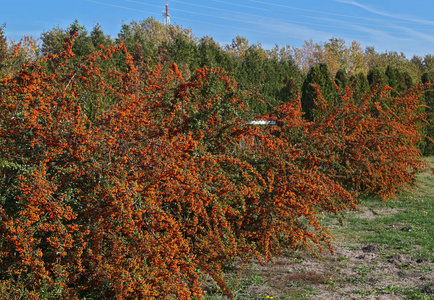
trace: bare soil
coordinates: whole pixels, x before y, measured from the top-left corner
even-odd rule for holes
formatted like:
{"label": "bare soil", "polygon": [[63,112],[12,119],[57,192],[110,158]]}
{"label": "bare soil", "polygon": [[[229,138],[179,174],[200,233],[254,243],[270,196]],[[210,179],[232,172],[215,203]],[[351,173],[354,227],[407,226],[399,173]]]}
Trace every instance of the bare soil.
{"label": "bare soil", "polygon": [[246,292],[258,296],[271,296],[275,298],[287,298],[283,295],[297,294],[296,291],[305,291],[307,287],[310,295],[305,299],[405,299],[405,296],[394,295],[393,289],[397,291],[419,289],[427,295],[433,295],[434,272],[428,270],[434,270],[434,265],[433,261],[414,260],[408,255],[382,255],[381,247],[374,245],[354,245],[340,244],[335,247],[335,255],[326,255],[320,258],[310,257],[300,257],[295,262],[293,257],[280,256],[276,259],[274,264],[253,267],[250,271],[266,279],[266,284],[257,286],[251,285],[246,287]]}
{"label": "bare soil", "polygon": [[[356,240],[348,242],[348,237],[339,238],[339,225],[329,227],[331,231],[337,232],[337,238],[334,243],[335,255],[325,253],[320,257],[308,254],[304,251],[294,252],[274,258],[274,263],[262,265],[252,264],[244,271],[243,278],[252,278],[243,284],[240,288],[236,299],[298,299],[434,299],[434,261],[428,258],[414,258],[409,254],[396,254],[377,245],[369,245],[359,244]],[[363,206],[359,218],[374,219],[380,215],[394,214],[398,210],[386,209],[374,212]],[[403,231],[408,229],[398,224],[389,224]]]}

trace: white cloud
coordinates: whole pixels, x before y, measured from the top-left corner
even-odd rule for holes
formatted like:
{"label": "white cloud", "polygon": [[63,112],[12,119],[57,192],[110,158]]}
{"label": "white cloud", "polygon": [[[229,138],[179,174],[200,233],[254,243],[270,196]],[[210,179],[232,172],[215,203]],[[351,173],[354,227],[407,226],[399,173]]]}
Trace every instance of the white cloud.
{"label": "white cloud", "polygon": [[409,23],[421,24],[428,25],[434,25],[434,21],[426,20],[402,14],[396,13],[398,14],[394,14],[382,11],[357,2],[353,0],[334,0],[337,2],[353,5],[363,9],[369,12],[385,17],[393,18],[402,21],[406,21]]}

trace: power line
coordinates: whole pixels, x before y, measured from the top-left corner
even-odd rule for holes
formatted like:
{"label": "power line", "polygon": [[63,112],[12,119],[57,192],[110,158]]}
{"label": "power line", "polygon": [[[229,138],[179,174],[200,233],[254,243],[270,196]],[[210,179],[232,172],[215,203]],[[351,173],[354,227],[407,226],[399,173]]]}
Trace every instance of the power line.
{"label": "power line", "polygon": [[156,13],[152,12],[150,12],[142,10],[130,8],[122,6],[111,4],[101,2],[92,0],[85,0],[86,2],[90,2],[103,5],[114,7],[130,10],[134,11],[147,13],[149,14],[156,15]]}
{"label": "power line", "polygon": [[[193,22],[210,25],[229,28],[259,33],[264,34],[268,34],[285,37],[292,37],[299,38],[299,36],[286,34],[282,34],[274,32],[266,31],[261,31],[250,29],[233,26],[219,24],[207,22],[200,21],[186,18],[177,17],[174,19],[176,19]],[[130,10],[140,12],[148,13],[154,15],[159,15],[159,13],[150,12],[143,10],[126,7],[102,2],[93,0],[85,0],[85,1],[94,3],[102,5],[108,6]],[[366,36],[357,36],[351,35],[352,38],[357,37],[368,37]],[[132,2],[137,2],[135,1],[129,0],[125,0],[125,1]],[[151,5],[151,6],[160,7],[160,6],[155,5]],[[344,34],[340,36],[350,36],[345,34]],[[249,23],[258,24],[253,22],[247,22]],[[239,20],[233,19],[229,19],[232,20],[237,21]],[[261,24],[264,25],[266,24]]]}
{"label": "power line", "polygon": [[137,1],[129,0],[124,0],[124,1],[133,3],[145,5],[150,6],[157,7],[161,8],[161,5],[157,5],[153,4],[145,3]]}
{"label": "power line", "polygon": [[[209,9],[216,10],[233,13],[246,15],[258,17],[258,15],[255,15],[237,11],[235,11],[224,9],[213,7],[206,6],[197,4],[175,0],[170,0],[173,2],[182,3],[180,4],[185,4],[193,6],[205,8]],[[261,10],[273,12],[272,10],[260,9]],[[228,3],[223,1],[218,1],[216,2],[226,3]],[[240,6],[238,3],[237,6]],[[252,8],[254,7],[249,7]],[[229,2],[228,4],[230,4]],[[233,5],[235,5],[234,3]],[[259,17],[261,17],[260,15]]]}
{"label": "power line", "polygon": [[[269,32],[255,30],[244,28],[238,27],[219,24],[207,22],[200,21],[186,18],[177,17],[176,19],[194,22],[210,25],[230,28],[242,30],[255,32],[258,33],[269,34]],[[131,8],[123,6],[116,5],[102,2],[93,0],[85,0],[85,1],[94,3],[102,5],[108,6],[130,10],[140,12],[148,13],[153,15],[157,15],[157,13],[150,12],[138,9]],[[288,36],[286,35],[280,35],[283,36]],[[157,5],[152,5],[155,6]]]}
{"label": "power line", "polygon": [[[271,17],[251,14],[238,12],[236,11],[232,11],[221,9],[202,6],[203,5],[190,4],[190,5],[208,8],[214,9],[221,10],[228,12],[239,14],[255,17],[273,19],[271,20],[282,21],[290,24],[297,23],[295,24],[309,25],[325,27],[343,29],[348,29],[348,26],[339,26],[319,24],[312,23],[299,21],[289,21],[285,19],[279,19]],[[263,26],[268,26],[269,24],[260,23],[251,21],[243,20],[232,18],[220,16],[213,15],[204,13],[194,12],[186,10],[172,8],[170,9],[191,14],[201,15],[203,16],[223,19],[233,21],[252,24]],[[154,6],[160,7],[159,6],[152,4],[131,0],[123,0],[125,1],[139,4],[143,5]],[[183,4],[188,4],[190,3],[182,2]],[[174,1],[176,2],[180,2],[182,1]]]}
{"label": "power line", "polygon": [[[274,6],[286,8],[296,10],[311,12],[315,13],[331,15],[349,18],[363,19],[363,20],[383,22],[402,23],[416,24],[419,22],[413,21],[414,22],[398,21],[394,21],[376,18],[358,17],[359,16],[341,14],[333,13],[302,8],[283,5],[275,4],[267,2],[250,0],[253,2]],[[212,0],[210,1],[222,3],[229,5],[237,6],[252,9],[271,12],[285,13],[286,12],[279,11],[263,8],[253,6],[243,5],[235,3],[218,0]],[[334,21],[340,22],[344,22],[348,23],[348,21],[344,21],[340,20],[323,18],[305,15],[301,15],[301,16],[314,19]],[[357,23],[351,22],[351,24],[366,25],[366,23]],[[386,27],[394,28],[394,26],[379,25]],[[178,2],[173,0],[171,1]]]}
{"label": "power line", "polygon": [[[210,1],[217,2],[225,4],[237,6],[246,8],[255,9],[266,11],[274,12],[273,11],[273,10],[261,8],[259,8],[251,6],[243,5],[230,2],[223,1],[217,0],[212,0]],[[175,0],[171,0],[173,1]]]}
{"label": "power line", "polygon": [[[242,12],[212,7],[196,4],[191,3],[177,0],[172,0],[172,2],[175,2],[188,5],[209,9],[213,10],[217,10],[226,12],[255,17],[272,19],[272,20],[288,22],[288,19],[282,19],[260,15],[251,14]],[[353,25],[360,25],[367,26],[367,23],[359,23],[333,19],[316,17],[310,16],[302,15],[303,17],[321,20],[337,22],[345,23]],[[327,25],[311,23],[298,21],[289,21],[293,23],[297,23],[305,25],[324,26],[334,28],[344,29],[348,29],[348,26],[342,27],[344,26]],[[396,25],[385,25],[376,25],[376,29],[379,27],[392,28],[396,28]],[[251,6],[247,6],[249,8],[266,11],[275,12],[275,11]],[[211,0],[213,1],[245,7],[244,5],[242,5],[226,2],[225,1]],[[134,1],[126,0],[124,1],[134,2],[146,5],[146,3]],[[402,32],[392,32],[388,31],[387,33],[392,34],[399,34]],[[194,13],[193,11],[189,13]]]}
{"label": "power line", "polygon": [[[242,5],[240,4],[229,2],[217,0],[211,0],[211,1],[225,4],[252,9],[269,12],[278,13],[285,13],[287,12],[273,10],[269,9],[261,8],[253,6]],[[324,18],[306,15],[300,15],[298,16],[319,20],[330,21],[350,24],[355,25],[361,25],[366,26],[369,25],[365,23],[351,22],[336,19]],[[370,21],[375,20],[376,20],[380,22],[387,22],[391,23],[395,22],[399,23],[399,21],[388,21],[381,19],[362,18]],[[379,27],[392,28],[396,28],[396,25],[390,25],[380,24],[375,26],[378,28]],[[333,15],[349,17],[354,18],[358,18],[358,17],[346,15],[333,14]],[[320,13],[324,14],[328,14],[330,13],[318,11],[307,10],[307,11]],[[170,1],[175,2],[180,2],[182,1],[172,0]],[[304,10],[304,9],[294,7],[294,8],[295,9]],[[397,32],[388,32],[391,33],[399,33]],[[293,7],[287,7],[289,8],[293,8]]]}
{"label": "power line", "polygon": [[[286,37],[296,38],[300,38],[298,35],[282,34],[271,31],[261,31],[250,29],[232,26],[207,22],[190,19],[186,18],[176,17],[176,19],[193,22],[210,25],[228,28],[236,29],[240,30],[247,31],[264,34],[277,36]],[[367,36],[357,36],[351,35],[351,38],[358,37],[369,37]],[[349,37],[350,35],[343,34],[339,36],[345,36]]]}
{"label": "power line", "polygon": [[[294,25],[294,23],[298,24],[307,25],[335,28],[342,29],[348,29],[348,27],[328,25],[297,21],[289,21],[285,19],[279,19],[271,17],[245,13],[223,9],[209,7],[177,0],[171,0],[174,2],[210,9],[219,10],[232,13],[246,15],[258,18],[266,18],[278,21],[282,21],[288,24]],[[246,23],[251,24],[262,26],[266,26],[270,24],[259,23],[251,21],[219,16],[197,12],[173,8],[171,9],[174,10],[186,13],[200,15],[208,17],[217,18],[238,22]],[[229,28],[240,29],[246,31],[269,34],[272,32],[266,32],[255,30],[231,26],[212,23],[177,17],[176,19],[211,25]],[[128,9],[136,11],[140,11],[140,10],[130,8],[117,5],[109,4],[100,2],[93,0],[85,0],[87,1],[125,9]],[[160,8],[162,6],[158,5],[131,0],[123,0],[128,2]],[[368,36],[352,35],[344,34],[340,34],[337,36],[356,38],[364,38]],[[278,34],[273,32],[273,36],[274,35],[289,37],[299,37],[294,35]],[[397,33],[398,32],[385,32],[389,34]],[[146,11],[142,11],[148,13],[155,15],[155,13],[148,12]],[[262,2],[260,1],[253,1],[256,2]]]}
{"label": "power line", "polygon": [[249,0],[249,1],[262,4],[274,6],[279,7],[296,10],[311,12],[315,13],[331,15],[344,17],[351,18],[362,19],[371,21],[386,22],[404,23],[409,24],[419,24],[415,21],[389,21],[382,19],[373,18],[361,17],[358,16],[341,14],[326,12],[314,10],[301,8],[290,6],[278,4],[274,4],[272,3],[255,0]]}

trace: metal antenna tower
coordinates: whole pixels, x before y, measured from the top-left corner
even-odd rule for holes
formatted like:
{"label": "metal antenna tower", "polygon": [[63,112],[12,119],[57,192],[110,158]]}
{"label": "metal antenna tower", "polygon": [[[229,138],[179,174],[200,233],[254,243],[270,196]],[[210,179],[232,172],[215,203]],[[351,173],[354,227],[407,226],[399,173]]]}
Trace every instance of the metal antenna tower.
{"label": "metal antenna tower", "polygon": [[169,7],[168,9],[168,0],[166,0],[165,12],[164,10],[163,12],[164,22],[164,26],[169,26],[170,24],[170,16],[171,16],[168,11]]}

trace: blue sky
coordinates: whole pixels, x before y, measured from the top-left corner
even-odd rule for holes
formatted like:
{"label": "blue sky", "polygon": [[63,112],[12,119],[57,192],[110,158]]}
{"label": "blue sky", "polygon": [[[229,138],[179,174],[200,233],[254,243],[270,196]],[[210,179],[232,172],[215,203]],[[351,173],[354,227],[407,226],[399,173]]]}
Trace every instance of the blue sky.
{"label": "blue sky", "polygon": [[[190,28],[197,37],[210,36],[222,44],[230,43],[236,35],[245,36],[251,43],[261,43],[264,48],[270,48],[274,45],[289,45],[299,47],[307,40],[311,39],[315,42],[322,43],[333,37],[345,39],[348,45],[353,39],[359,41],[363,47],[374,46],[377,52],[392,51],[404,52],[408,58],[418,55],[434,54],[434,1],[430,0],[298,0],[279,1],[275,0],[176,0],[169,0],[169,11],[171,15],[171,22]],[[0,24],[6,22],[6,36],[18,40],[24,35],[32,35],[37,38],[42,31],[47,31],[58,25],[62,28],[66,28],[76,19],[90,31],[97,22],[101,25],[105,33],[115,37],[120,30],[122,24],[152,17],[163,22],[162,13],[166,4],[166,0],[66,0],[16,1],[1,0],[0,13]]]}

